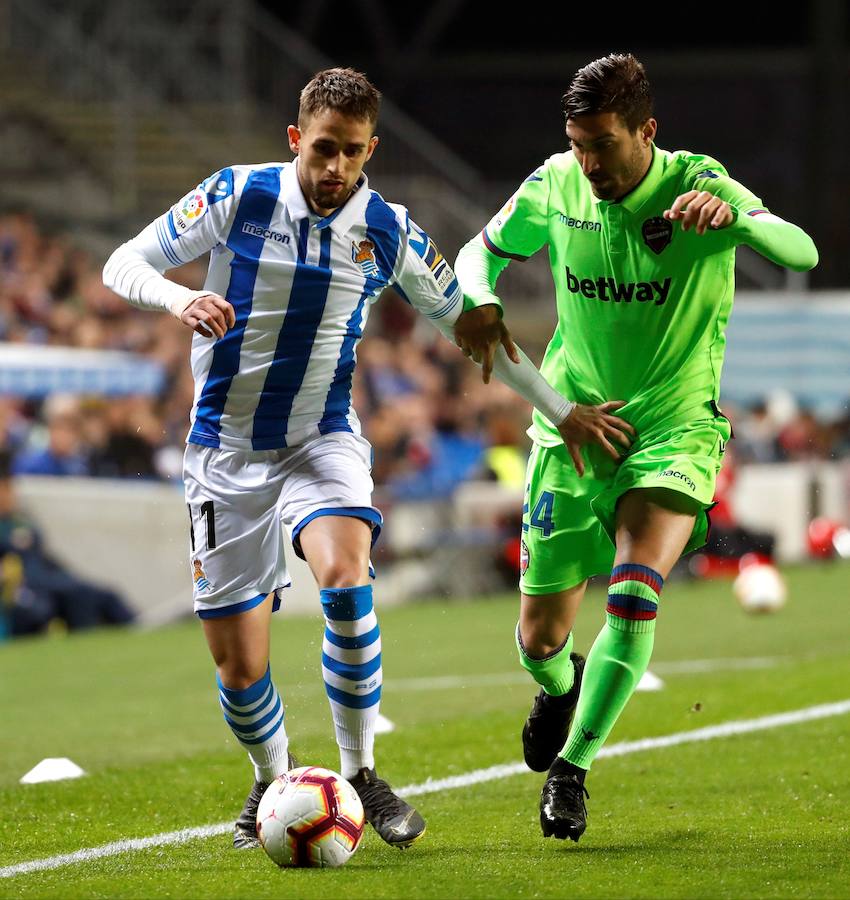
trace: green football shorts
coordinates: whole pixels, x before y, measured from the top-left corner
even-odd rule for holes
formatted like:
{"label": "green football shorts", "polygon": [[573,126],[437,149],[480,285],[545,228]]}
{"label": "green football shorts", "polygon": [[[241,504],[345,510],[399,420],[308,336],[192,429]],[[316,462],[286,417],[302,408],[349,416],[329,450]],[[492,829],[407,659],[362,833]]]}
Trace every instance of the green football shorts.
{"label": "green football shorts", "polygon": [[632,488],[667,488],[693,498],[701,508],[685,553],[704,545],[709,525],[707,513],[713,504],[716,478],[731,427],[727,418],[720,416],[662,430],[645,442],[637,440],[625,458],[616,463],[595,444],[582,449],[586,467],[585,476],[579,479],[565,445],[547,447],[535,444],[528,462],[525,500],[523,510],[520,589],[530,595],[554,593],[574,586],[593,575],[609,573],[615,556],[615,516],[618,499]]}

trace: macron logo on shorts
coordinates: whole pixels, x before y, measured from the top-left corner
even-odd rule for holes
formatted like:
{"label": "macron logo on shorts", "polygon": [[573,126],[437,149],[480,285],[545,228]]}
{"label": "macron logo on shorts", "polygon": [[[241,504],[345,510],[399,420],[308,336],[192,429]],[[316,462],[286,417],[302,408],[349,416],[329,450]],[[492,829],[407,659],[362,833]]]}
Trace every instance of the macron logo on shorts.
{"label": "macron logo on shorts", "polygon": [[272,240],[279,243],[286,244],[290,243],[290,236],[269,229],[247,220],[243,225],[242,232],[249,235],[261,237],[265,240]]}
{"label": "macron logo on shorts", "polygon": [[696,491],[696,486],[692,479],[683,473],[669,469],[664,471],[657,476],[659,478],[675,478],[680,480],[693,491]]}

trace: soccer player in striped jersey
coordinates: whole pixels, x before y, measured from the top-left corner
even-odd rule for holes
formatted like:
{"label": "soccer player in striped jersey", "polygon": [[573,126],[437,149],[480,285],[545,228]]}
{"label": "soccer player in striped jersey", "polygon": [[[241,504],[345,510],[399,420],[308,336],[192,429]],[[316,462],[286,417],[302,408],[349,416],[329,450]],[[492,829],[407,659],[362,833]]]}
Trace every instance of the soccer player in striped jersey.
{"label": "soccer player in striped jersey", "polygon": [[[520,663],[541,687],[522,734],[526,763],[537,772],[549,770],[540,801],[543,834],[577,840],[586,828],[585,775],[645,670],[651,655],[659,595],[665,578],[681,554],[704,544],[717,471],[732,428],[718,408],[720,374],[734,286],[735,247],[744,243],[779,265],[802,271],[817,264],[817,248],[800,228],[768,212],[760,200],[708,156],[656,148],[651,90],[642,65],[631,55],[612,54],[579,69],[562,101],[571,151],[554,155],[529,176],[481,234],[463,248],[455,266],[464,294],[481,308],[477,319],[457,323],[457,340],[467,353],[482,354],[492,339],[478,330],[488,321],[499,321],[495,281],[511,259],[525,259],[547,245],[556,291],[558,324],[544,358],[541,373],[563,394],[590,405],[610,396],[627,401],[618,412],[637,429],[637,438],[616,462],[592,445],[579,454],[535,412],[523,519],[520,614],[516,634]],[[590,576],[610,573],[606,621],[586,659],[572,652],[572,624]]]}
{"label": "soccer player in striped jersey", "polygon": [[[362,169],[377,147],[378,93],[363,75],[345,68],[319,72],[301,92],[298,123],[287,130],[295,162],[230,166],[214,174],[112,255],[104,268],[104,282],[139,307],[168,310],[195,331],[190,358],[196,386],[184,464],[185,491],[191,518],[191,564],[195,607],[216,665],[220,702],[226,721],[254,764],[255,783],[236,824],[234,846],[257,846],[255,811],[266,785],[290,767],[283,704],[270,675],[269,620],[288,581],[281,534],[285,527],[296,553],[305,558],[318,582],[325,619],[322,671],[340,753],[340,770],[360,794],[368,820],[388,843],[405,848],[425,831],[424,819],[376,774],[373,747],[382,681],[380,632],[371,596],[369,552],[381,529],[381,513],[372,505],[371,452],[350,401],[356,350],[373,300],[392,286],[451,339],[458,317],[480,318],[480,310],[467,310],[452,268],[402,206],[390,204],[370,188]],[[490,341],[480,357],[486,381],[492,371],[536,406],[568,441],[580,443],[625,435],[628,427],[612,413],[615,406],[589,407],[570,403],[553,390],[514,344],[501,321],[485,325]],[[192,292],[165,279],[161,273],[209,252],[211,261],[204,289]]]}

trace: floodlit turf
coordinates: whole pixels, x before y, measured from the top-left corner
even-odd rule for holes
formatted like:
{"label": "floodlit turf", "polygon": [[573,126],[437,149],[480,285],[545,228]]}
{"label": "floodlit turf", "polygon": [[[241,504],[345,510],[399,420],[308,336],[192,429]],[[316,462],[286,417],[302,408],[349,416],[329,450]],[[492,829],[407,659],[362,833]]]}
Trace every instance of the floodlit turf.
{"label": "floodlit turf", "polygon": [[[348,866],[338,871],[279,871],[259,852],[236,853],[222,835],[0,880],[0,897],[802,897],[850,897],[850,831],[848,827],[850,715],[768,731],[599,760],[590,776],[589,829],[579,845],[541,838],[536,806],[542,777],[531,773],[415,798],[429,825],[425,838],[405,853],[386,847],[371,830]],[[252,779],[243,754],[220,719],[210,662],[196,623],[190,622],[152,633],[101,633],[0,645],[0,867],[122,840],[226,821],[236,815]],[[665,690],[634,697],[608,743],[681,732],[850,698],[850,630],[847,626],[847,565],[789,570],[790,604],[777,615],[749,617],[734,604],[728,583],[669,583],[662,597],[653,667],[665,678]],[[398,729],[378,738],[379,771],[398,787],[521,759],[518,735],[535,690],[516,666],[512,634],[516,599],[420,604],[382,613],[385,688],[382,709]],[[322,622],[318,617],[275,619],[272,670],[287,703],[287,725],[301,762],[338,766],[319,669]],[[90,773],[80,780],[30,786],[17,779],[43,758],[68,756]],[[576,631],[578,649],[588,648],[602,620],[603,593],[589,594]],[[684,673],[668,664],[696,659],[762,660],[763,668]],[[463,675],[459,686],[428,680]]]}

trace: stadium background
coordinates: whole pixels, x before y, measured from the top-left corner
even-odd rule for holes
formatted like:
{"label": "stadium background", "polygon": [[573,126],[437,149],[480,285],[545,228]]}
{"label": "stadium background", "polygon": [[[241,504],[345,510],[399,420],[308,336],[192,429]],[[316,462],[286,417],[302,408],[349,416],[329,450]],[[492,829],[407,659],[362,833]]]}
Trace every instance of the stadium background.
{"label": "stadium background", "polygon": [[[817,516],[846,522],[850,487],[850,257],[847,246],[848,11],[844,2],[822,0],[781,10],[768,3],[675,7],[515,7],[451,0],[415,5],[366,0],[304,3],[0,0],[0,454],[13,460],[12,499],[66,573],[123,594],[147,629],[99,629],[66,637],[67,622],[54,620],[46,636],[0,642],[0,897],[137,896],[588,896],[847,897],[848,865],[846,561],[810,559],[809,523]],[[575,848],[542,841],[536,821],[540,779],[526,771],[476,778],[514,761],[533,689],[516,666],[510,631],[517,610],[509,540],[516,536],[528,409],[499,385],[479,386],[477,371],[390,295],[375,310],[361,348],[356,402],[376,451],[377,500],[388,518],[377,559],[386,679],[382,710],[396,727],[378,738],[383,772],[395,786],[407,785],[429,822],[428,840],[402,858],[373,834],[341,873],[278,873],[263,861],[224,851],[247,776],[244,755],[220,721],[207,651],[191,617],[186,558],[187,525],[178,473],[190,402],[187,332],[169,317],[136,311],[102,287],[99,271],[108,253],[211,172],[228,163],[287,159],[282,129],[295,115],[298,90],[314,71],[332,63],[364,69],[384,92],[380,150],[368,170],[373,187],[409,207],[450,258],[543,158],[563,148],[559,100],[572,71],[615,48],[643,57],[655,88],[661,146],[705,151],[816,239],[822,263],[808,276],[789,275],[742,251],[722,392],[737,431],[724,481],[727,521],[772,534],[789,589],[788,606],[774,616],[751,617],[735,606],[728,580],[699,578],[685,564],[668,585],[652,668],[665,689],[635,696],[611,736],[619,756],[594,767],[590,830]],[[275,662],[296,747],[319,765],[337,762],[318,667],[321,619],[310,574],[300,567],[286,609],[310,612],[274,621]],[[539,359],[554,320],[546,261],[512,266],[501,283],[511,325],[525,348]],[[52,869],[29,861],[166,833],[161,845]],[[58,783],[18,784],[41,758],[58,756],[80,763],[87,777]],[[26,594],[14,551],[0,558],[0,623]],[[579,615],[576,646],[585,653],[598,627],[605,590],[595,589]],[[8,516],[9,484],[0,477],[0,537],[19,534]],[[722,738],[728,722],[772,729],[787,714],[781,730]],[[206,838],[173,847],[175,831],[210,823]],[[204,266],[196,263],[173,276],[198,286]],[[829,526],[814,549],[832,555]],[[697,744],[697,735],[716,726],[718,740]]]}
{"label": "stadium background", "polygon": [[[98,273],[107,254],[214,170],[232,162],[288,159],[283,127],[296,116],[298,90],[314,71],[334,63],[365,69],[384,93],[379,152],[367,168],[373,187],[408,206],[450,259],[539,161],[564,147],[559,99],[572,72],[588,60],[616,48],[631,50],[645,60],[655,91],[661,146],[710,152],[779,213],[800,224],[816,239],[822,262],[812,274],[785,273],[745,249],[739,253],[737,302],[730,329],[722,399],[736,427],[730,509],[741,525],[775,532],[780,559],[804,558],[808,523],[814,517],[847,518],[850,357],[850,255],[843,251],[848,186],[846,73],[848,20],[845,4],[820,0],[785,16],[738,17],[734,4],[713,4],[672,48],[633,10],[602,18],[594,9],[495,17],[484,4],[447,0],[420,7],[379,3],[193,3],[3,0],[2,23],[0,177],[0,445],[13,455],[19,492],[58,556],[86,576],[121,589],[144,620],[157,623],[189,609],[184,554],[185,525],[179,490],[180,455],[192,393],[187,361],[188,336],[170,317],[139,313],[103,287]],[[383,602],[423,595],[454,596],[509,587],[529,410],[500,385],[482,388],[473,369],[393,295],[379,303],[360,350],[355,402],[376,452],[377,497],[387,516],[378,589]],[[513,333],[539,359],[554,322],[548,267],[542,258],[510,268],[500,283]],[[309,575],[299,572],[289,608],[314,604]],[[201,287],[205,267],[199,260],[171,276]],[[100,539],[105,525],[116,538],[106,551]]]}

